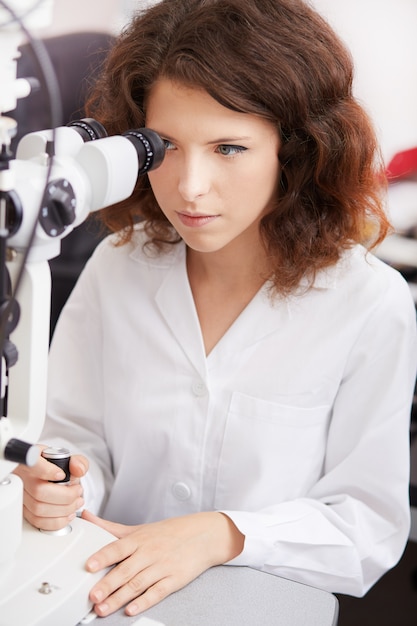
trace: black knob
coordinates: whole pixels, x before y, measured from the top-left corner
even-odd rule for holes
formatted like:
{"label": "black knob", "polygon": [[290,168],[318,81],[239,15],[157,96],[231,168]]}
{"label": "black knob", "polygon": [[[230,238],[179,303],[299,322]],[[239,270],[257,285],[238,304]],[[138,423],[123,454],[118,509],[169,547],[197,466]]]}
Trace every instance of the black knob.
{"label": "black knob", "polygon": [[[5,334],[8,335],[14,331],[18,324],[20,317],[20,308],[19,304],[16,300],[12,300],[10,296],[6,296],[4,301],[0,305],[0,319],[5,320]],[[6,353],[6,361],[10,367],[12,365],[17,361],[12,362],[13,358],[10,352],[10,359],[8,362]],[[9,347],[6,348],[9,350]]]}
{"label": "black knob", "polygon": [[58,481],[48,481],[51,482],[64,483],[70,481],[70,472],[69,468],[70,460],[70,451],[66,448],[60,447],[56,448],[52,447],[48,447],[42,451],[42,455],[45,459],[61,468],[65,473],[65,479]]}
{"label": "black knob", "polygon": [[32,466],[36,464],[39,456],[39,449],[37,446],[28,443],[21,440],[12,438],[8,442],[5,447],[4,454],[4,458],[9,461]]}
{"label": "black knob", "polygon": [[64,179],[57,179],[49,183],[46,188],[41,211],[39,221],[46,233],[51,237],[55,237],[61,234],[65,228],[74,222],[76,217],[75,209],[76,207],[76,198],[72,187],[68,180]]}
{"label": "black knob", "polygon": [[[10,237],[17,233],[22,223],[23,217],[23,206],[17,193],[13,189],[8,191],[0,191],[0,199],[5,209],[4,226],[7,231],[7,237]],[[2,169],[0,160],[0,162],[0,172]]]}

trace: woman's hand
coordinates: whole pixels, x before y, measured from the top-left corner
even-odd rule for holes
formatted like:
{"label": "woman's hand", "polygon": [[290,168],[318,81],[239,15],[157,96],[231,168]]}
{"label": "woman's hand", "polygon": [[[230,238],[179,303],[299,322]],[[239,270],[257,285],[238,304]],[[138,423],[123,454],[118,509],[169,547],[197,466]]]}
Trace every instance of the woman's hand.
{"label": "woman's hand", "polygon": [[224,563],[237,556],[243,549],[244,537],[229,518],[224,514],[216,512],[204,512],[137,526],[127,526],[105,521],[84,510],[82,517],[104,528],[120,539],[107,545],[88,559],[86,566],[88,571],[95,572],[110,566],[116,565],[90,592],[90,599],[94,604],[96,613],[100,616],[106,616],[127,604],[125,611],[130,616],[136,615],[156,604],[173,592],[179,590],[212,566]]}
{"label": "woman's hand", "polygon": [[75,516],[78,509],[84,504],[82,487],[80,483],[80,478],[85,475],[88,469],[88,462],[86,458],[80,455],[73,455],[70,460],[70,468],[71,479],[69,483],[61,484],[54,484],[47,481],[59,481],[65,478],[64,471],[41,456],[35,466],[31,467],[19,465],[14,471],[24,482],[23,513],[26,520],[35,527],[44,530],[58,530],[66,526]]}

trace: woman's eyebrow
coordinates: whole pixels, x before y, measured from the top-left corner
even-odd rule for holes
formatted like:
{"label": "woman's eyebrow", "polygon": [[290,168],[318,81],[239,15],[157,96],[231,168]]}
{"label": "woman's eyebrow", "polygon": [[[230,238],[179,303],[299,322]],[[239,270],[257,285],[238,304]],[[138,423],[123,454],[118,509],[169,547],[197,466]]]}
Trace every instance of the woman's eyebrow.
{"label": "woman's eyebrow", "polygon": [[207,141],[208,145],[223,143],[235,142],[240,141],[246,141],[250,139],[250,137],[246,136],[235,136],[231,137],[222,137],[208,142]]}
{"label": "woman's eyebrow", "polygon": [[[205,142],[209,145],[212,145],[226,143],[247,141],[252,138],[248,136],[230,136],[228,137],[221,137]],[[177,143],[178,140],[168,134],[153,128],[153,130],[159,134],[162,138],[173,143]]]}

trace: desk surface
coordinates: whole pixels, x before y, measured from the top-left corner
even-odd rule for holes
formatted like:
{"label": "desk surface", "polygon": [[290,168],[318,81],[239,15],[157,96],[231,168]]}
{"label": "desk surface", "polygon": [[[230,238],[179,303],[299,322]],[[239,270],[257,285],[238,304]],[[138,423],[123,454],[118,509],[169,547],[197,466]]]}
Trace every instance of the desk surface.
{"label": "desk surface", "polygon": [[331,594],[317,589],[245,567],[219,566],[210,569],[183,589],[171,595],[158,605],[137,617],[128,617],[120,611],[104,619],[92,622],[93,626],[146,626],[152,626],[152,620],[156,622],[155,626],[304,626],[336,626],[338,618],[338,600]]}

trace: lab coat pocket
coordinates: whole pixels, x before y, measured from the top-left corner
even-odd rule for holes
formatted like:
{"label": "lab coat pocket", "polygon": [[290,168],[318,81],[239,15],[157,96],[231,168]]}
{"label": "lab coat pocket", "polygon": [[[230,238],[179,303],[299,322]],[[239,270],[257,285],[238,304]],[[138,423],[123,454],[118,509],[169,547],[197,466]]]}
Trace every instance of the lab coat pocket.
{"label": "lab coat pocket", "polygon": [[219,509],[254,510],[272,505],[282,501],[304,496],[321,475],[325,455],[327,432],[331,409],[330,405],[308,406],[308,395],[292,396],[281,396],[278,403],[237,393],[233,393],[227,417],[218,468],[215,507]]}

